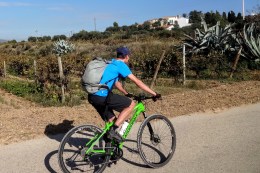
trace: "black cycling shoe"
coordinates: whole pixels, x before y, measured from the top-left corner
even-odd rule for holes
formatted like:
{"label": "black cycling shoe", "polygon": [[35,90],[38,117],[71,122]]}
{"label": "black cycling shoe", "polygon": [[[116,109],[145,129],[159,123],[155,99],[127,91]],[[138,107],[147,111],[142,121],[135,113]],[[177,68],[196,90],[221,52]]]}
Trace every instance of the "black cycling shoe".
{"label": "black cycling shoe", "polygon": [[123,139],[121,135],[116,131],[112,129],[110,129],[107,134],[107,138],[115,140],[115,142],[119,142],[117,143],[123,142]]}

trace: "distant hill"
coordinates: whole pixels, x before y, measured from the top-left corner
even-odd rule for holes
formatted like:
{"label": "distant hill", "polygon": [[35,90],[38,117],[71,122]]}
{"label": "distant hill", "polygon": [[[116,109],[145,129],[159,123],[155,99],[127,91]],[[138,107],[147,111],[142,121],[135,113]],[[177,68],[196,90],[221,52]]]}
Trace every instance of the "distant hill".
{"label": "distant hill", "polygon": [[7,42],[7,40],[0,39],[0,43]]}

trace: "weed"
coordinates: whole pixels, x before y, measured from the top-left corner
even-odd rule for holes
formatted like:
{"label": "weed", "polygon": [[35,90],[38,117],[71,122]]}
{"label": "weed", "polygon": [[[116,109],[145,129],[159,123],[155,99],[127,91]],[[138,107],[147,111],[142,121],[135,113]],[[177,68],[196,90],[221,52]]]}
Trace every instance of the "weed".
{"label": "weed", "polygon": [[10,103],[10,105],[16,109],[22,108],[18,105],[17,104],[14,100],[12,100],[11,98]]}
{"label": "weed", "polygon": [[0,97],[0,103],[5,104],[6,103],[3,97],[1,95]]}
{"label": "weed", "polygon": [[184,87],[188,87],[187,88],[196,90],[205,89],[205,85],[203,85],[200,81],[192,80],[191,82],[187,83],[188,84]]}

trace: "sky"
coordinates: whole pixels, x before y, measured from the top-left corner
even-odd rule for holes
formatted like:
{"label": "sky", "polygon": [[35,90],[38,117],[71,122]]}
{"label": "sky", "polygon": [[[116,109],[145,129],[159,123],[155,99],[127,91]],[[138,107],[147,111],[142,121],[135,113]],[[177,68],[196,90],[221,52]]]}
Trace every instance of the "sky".
{"label": "sky", "polygon": [[[167,16],[175,16],[195,10],[204,12],[213,11],[225,12],[234,11],[235,13],[242,12],[242,0],[127,0],[129,1],[123,0],[0,0],[0,39],[13,40],[27,40],[29,36],[45,36],[64,35],[69,36],[82,30],[91,31],[97,30],[102,32],[108,27],[113,25],[114,22],[118,22],[119,26],[130,25],[136,23],[142,23],[147,20]],[[244,0],[246,14],[259,4],[260,4],[260,0]]]}

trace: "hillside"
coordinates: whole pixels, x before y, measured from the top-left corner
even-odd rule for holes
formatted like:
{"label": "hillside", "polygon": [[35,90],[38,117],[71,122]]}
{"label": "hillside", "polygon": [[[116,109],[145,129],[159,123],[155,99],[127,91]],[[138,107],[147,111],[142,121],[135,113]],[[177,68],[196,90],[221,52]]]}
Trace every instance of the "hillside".
{"label": "hillside", "polygon": [[[87,102],[79,106],[71,107],[42,107],[17,97],[2,90],[0,90],[0,113],[1,117],[0,130],[0,145],[5,145],[16,142],[36,138],[42,136],[45,131],[49,134],[53,134],[65,131],[73,126],[85,123],[97,124],[102,126],[103,123],[99,116]],[[204,111],[217,112],[223,109],[235,106],[260,102],[260,81],[248,81],[236,83],[221,83],[212,81],[210,88],[203,90],[187,90],[175,93],[167,96],[163,96],[163,100],[156,103],[148,102],[146,105],[149,114],[159,112],[157,113],[162,113],[168,117],[172,117],[197,112],[206,112]]]}
{"label": "hillside", "polygon": [[8,42],[6,41],[8,40],[1,39],[0,38],[0,43]]}

